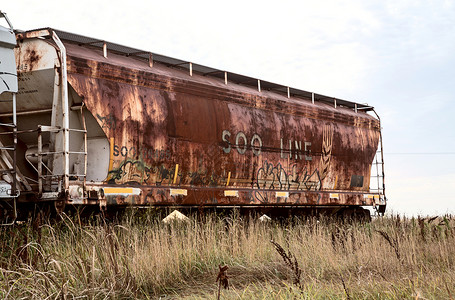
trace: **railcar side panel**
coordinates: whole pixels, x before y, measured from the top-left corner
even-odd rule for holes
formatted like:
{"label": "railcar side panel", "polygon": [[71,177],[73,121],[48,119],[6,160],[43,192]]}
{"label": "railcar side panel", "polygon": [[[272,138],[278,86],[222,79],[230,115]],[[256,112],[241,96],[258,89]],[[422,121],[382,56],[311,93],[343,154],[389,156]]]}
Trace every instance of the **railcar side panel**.
{"label": "railcar side panel", "polygon": [[0,160],[2,171],[13,162],[17,168],[18,187],[22,192],[18,202],[54,201],[60,204],[113,206],[139,205],[202,207],[332,207],[376,205],[383,195],[370,191],[370,172],[380,138],[380,121],[350,103],[350,107],[312,99],[301,93],[297,96],[277,90],[256,88],[238,79],[251,79],[238,75],[234,82],[207,73],[188,71],[164,61],[154,64],[121,51],[106,52],[106,47],[95,46],[99,41],[62,32],[67,39],[60,40],[55,31],[50,28],[16,34],[19,41],[15,53],[18,75],[17,111],[4,102],[0,103],[0,123],[7,123],[17,117],[17,131],[1,130],[0,142],[4,145],[11,144],[16,133],[17,142],[13,151],[14,159],[4,155]]}
{"label": "railcar side panel", "polygon": [[[368,193],[371,162],[376,152],[379,136],[378,121],[367,114],[321,104],[313,104],[302,99],[290,100],[279,94],[257,91],[233,84],[222,86],[205,78],[200,82],[198,76],[190,76],[178,70],[161,70],[157,67],[148,69],[144,66],[131,68],[127,58],[117,57],[117,65],[111,65],[93,53],[89,56],[85,48],[82,53],[75,47],[69,46],[70,52],[68,66],[69,82],[99,123],[112,145],[112,164],[106,178],[107,184],[120,185],[140,185],[144,191],[129,200],[116,195],[111,203],[166,204],[197,205],[204,204],[244,205],[285,203],[290,204],[332,204],[349,203],[359,205],[365,202],[362,193]],[[186,189],[187,195],[171,196],[171,189]],[[236,191],[231,196],[224,191],[232,189]],[[281,192],[287,197],[280,197],[277,191]]]}

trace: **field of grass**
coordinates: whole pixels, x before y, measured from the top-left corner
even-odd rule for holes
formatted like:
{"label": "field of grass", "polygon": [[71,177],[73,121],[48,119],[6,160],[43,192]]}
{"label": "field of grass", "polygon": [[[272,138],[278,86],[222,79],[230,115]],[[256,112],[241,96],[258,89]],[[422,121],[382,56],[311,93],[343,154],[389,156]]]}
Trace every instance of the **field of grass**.
{"label": "field of grass", "polygon": [[[107,222],[98,216],[82,222],[76,217],[62,216],[61,220],[50,223],[34,221],[0,229],[0,299],[217,299],[219,291],[221,299],[455,299],[455,220],[449,217],[433,219],[411,219],[395,216],[374,219],[370,224],[342,223],[329,219],[291,219],[286,224],[275,222],[262,223],[254,216],[247,220],[235,214],[225,217],[212,215],[190,217],[189,222],[165,224],[152,212],[138,214],[133,212],[117,222]],[[220,288],[216,279],[221,266],[228,266],[227,275],[228,289]]]}

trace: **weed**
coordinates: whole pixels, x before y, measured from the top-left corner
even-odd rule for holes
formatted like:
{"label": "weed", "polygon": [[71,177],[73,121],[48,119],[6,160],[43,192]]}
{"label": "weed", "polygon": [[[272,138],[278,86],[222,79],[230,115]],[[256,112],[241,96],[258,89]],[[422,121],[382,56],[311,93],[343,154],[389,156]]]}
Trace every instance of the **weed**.
{"label": "weed", "polygon": [[219,272],[216,279],[216,282],[218,282],[218,292],[217,299],[219,300],[220,298],[220,292],[222,286],[224,289],[228,289],[229,287],[228,276],[226,272],[227,272],[228,266],[223,266],[219,265]]}
{"label": "weed", "polygon": [[398,238],[394,238],[390,237],[388,233],[384,231],[378,230],[377,232],[385,239],[394,250],[397,258],[399,260],[401,260],[401,258],[399,246],[399,242]]}
{"label": "weed", "polygon": [[[63,216],[51,223],[44,220],[26,222],[20,225],[0,228],[0,299],[74,299],[121,299],[125,298],[146,299],[166,298],[215,299],[222,287],[228,285],[229,289],[222,291],[222,299],[395,299],[412,298],[421,295],[431,299],[454,299],[453,285],[455,281],[455,237],[453,229],[454,217],[409,219],[395,216],[374,219],[370,224],[336,224],[328,218],[294,219],[290,222],[263,224],[252,215],[247,221],[236,214],[227,216],[205,215],[201,217],[189,216],[189,222],[164,225],[155,212],[138,213],[133,211],[114,222],[95,217],[88,221],[82,221],[76,216]],[[224,265],[229,265],[229,274],[220,275]],[[216,286],[213,279],[218,278]]]}
{"label": "weed", "polygon": [[269,241],[274,245],[276,250],[280,255],[285,263],[290,269],[293,275],[293,284],[299,287],[300,288],[302,288],[301,281],[301,270],[300,270],[298,262],[294,254],[289,250],[286,252],[282,247],[282,246],[273,240]]}

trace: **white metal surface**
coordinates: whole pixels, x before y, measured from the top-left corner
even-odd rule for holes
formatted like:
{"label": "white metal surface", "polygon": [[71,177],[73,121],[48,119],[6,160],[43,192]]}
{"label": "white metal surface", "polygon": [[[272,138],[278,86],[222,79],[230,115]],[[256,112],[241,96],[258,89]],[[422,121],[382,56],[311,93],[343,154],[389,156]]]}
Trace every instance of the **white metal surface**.
{"label": "white metal surface", "polygon": [[66,62],[66,50],[63,44],[55,32],[53,32],[52,37],[54,41],[57,45],[59,50],[59,55],[61,67],[60,74],[60,87],[61,95],[62,111],[62,115],[63,142],[64,174],[64,186],[66,191],[69,187],[69,115],[68,92]]}
{"label": "white metal surface", "polygon": [[6,104],[12,105],[11,109],[12,117],[12,125],[9,122],[1,124],[7,135],[12,135],[13,145],[5,147],[0,140],[1,155],[0,162],[1,174],[4,174],[4,179],[9,178],[10,182],[0,180],[0,198],[5,199],[7,203],[10,199],[13,213],[11,221],[3,225],[10,225],[14,224],[17,218],[17,213],[16,200],[20,193],[20,183],[22,179],[27,190],[30,187],[16,167],[17,130],[16,101],[16,94],[18,91],[18,83],[15,56],[14,55],[14,48],[16,45],[16,37],[13,30],[13,27],[4,13],[0,11],[0,17],[5,19],[10,29],[0,26],[0,95],[4,92],[8,92],[12,94],[11,99],[7,98]]}
{"label": "white metal surface", "polygon": [[105,180],[108,174],[109,162],[109,156],[110,146],[108,140],[104,137],[105,138],[99,137],[101,138],[92,138],[87,140],[87,181],[92,181],[96,182]]}
{"label": "white metal surface", "polygon": [[[16,45],[16,38],[12,28],[6,28],[0,25],[0,94],[4,92],[17,92],[18,90],[17,78],[16,63],[14,55],[14,48]],[[0,11],[0,17],[4,16]]]}
{"label": "white metal surface", "polygon": [[2,180],[0,182],[0,198],[11,198],[11,184],[8,183]]}

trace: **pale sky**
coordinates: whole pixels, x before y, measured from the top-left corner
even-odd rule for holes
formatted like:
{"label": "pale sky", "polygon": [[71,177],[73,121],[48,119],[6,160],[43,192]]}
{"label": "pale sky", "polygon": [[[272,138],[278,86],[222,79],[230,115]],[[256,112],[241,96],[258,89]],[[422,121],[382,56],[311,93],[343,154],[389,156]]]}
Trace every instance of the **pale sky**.
{"label": "pale sky", "polygon": [[381,118],[383,130],[388,211],[410,215],[455,214],[455,1],[382,0],[374,1],[130,1],[60,1],[17,1],[3,1],[0,7],[8,16],[15,28],[25,30],[50,27],[149,51],[305,90],[374,106]]}

